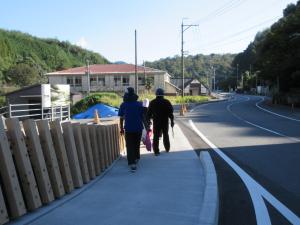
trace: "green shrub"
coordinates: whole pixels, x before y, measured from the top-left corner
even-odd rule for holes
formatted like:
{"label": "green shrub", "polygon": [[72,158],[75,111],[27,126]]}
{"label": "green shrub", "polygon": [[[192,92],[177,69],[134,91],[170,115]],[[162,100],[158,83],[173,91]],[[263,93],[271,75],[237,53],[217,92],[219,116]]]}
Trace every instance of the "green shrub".
{"label": "green shrub", "polygon": [[101,103],[111,106],[115,107],[119,107],[122,101],[122,97],[116,94],[117,93],[100,92],[99,93],[95,93],[88,96],[84,98],[71,107],[71,113],[72,115],[80,113],[87,110],[87,109],[96,104]]}
{"label": "green shrub", "polygon": [[[192,103],[198,103],[208,101],[210,97],[206,96],[184,96],[183,100],[181,96],[165,96],[165,98],[169,100],[172,104]],[[141,94],[139,100],[141,101],[145,99],[146,98],[148,98],[150,101],[156,97],[154,94]]]}
{"label": "green shrub", "polygon": [[5,96],[0,96],[0,108],[5,106],[6,104],[5,100]]}
{"label": "green shrub", "polygon": [[175,104],[190,103],[199,103],[204,102],[209,100],[209,97],[207,96],[185,96],[182,98],[181,96],[177,96],[173,99],[172,99]]}
{"label": "green shrub", "polygon": [[[100,93],[95,93],[88,96],[78,102],[73,106],[71,108],[71,113],[72,115],[80,113],[84,111],[85,111],[92,106],[98,104],[96,103],[101,103],[115,107],[119,107],[123,100],[121,96],[120,96],[115,93],[103,92],[98,92]],[[209,100],[209,96],[184,96],[183,100],[181,96],[165,96],[165,98],[169,100],[172,104],[193,103],[197,103],[204,102]],[[157,97],[153,94],[141,94],[140,93],[138,101],[143,101],[147,97],[150,101]]]}

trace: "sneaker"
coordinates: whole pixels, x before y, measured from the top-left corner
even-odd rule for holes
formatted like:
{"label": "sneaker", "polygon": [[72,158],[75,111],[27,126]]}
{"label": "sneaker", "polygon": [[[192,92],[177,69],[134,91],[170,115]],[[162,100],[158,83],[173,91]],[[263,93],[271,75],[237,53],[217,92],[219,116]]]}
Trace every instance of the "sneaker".
{"label": "sneaker", "polygon": [[155,153],[155,156],[159,156],[160,155],[159,151],[158,153]]}
{"label": "sneaker", "polygon": [[137,167],[136,166],[135,164],[134,164],[130,166],[131,170],[131,172],[136,172]]}

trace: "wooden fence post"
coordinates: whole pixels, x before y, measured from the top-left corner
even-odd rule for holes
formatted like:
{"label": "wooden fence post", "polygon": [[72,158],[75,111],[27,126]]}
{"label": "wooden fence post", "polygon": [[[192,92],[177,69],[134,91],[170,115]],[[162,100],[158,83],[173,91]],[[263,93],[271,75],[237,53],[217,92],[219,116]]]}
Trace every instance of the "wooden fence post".
{"label": "wooden fence post", "polygon": [[119,145],[118,147],[119,139],[117,131],[117,126],[119,125],[115,124],[114,124],[113,128],[114,140],[114,159],[115,161],[118,157],[118,151]]}
{"label": "wooden fence post", "polygon": [[57,158],[60,169],[61,174],[64,187],[66,192],[69,193],[73,191],[74,190],[74,186],[73,182],[69,163],[65,146],[61,125],[59,120],[55,120],[55,121],[50,122],[50,130],[52,137],[53,142],[56,153]]}
{"label": "wooden fence post", "polygon": [[11,152],[7,138],[4,128],[4,124],[3,120],[0,120],[0,172],[2,179],[2,184],[6,198],[7,198],[9,211],[13,218],[16,218],[25,214],[26,210],[25,205],[20,186],[16,170]]}
{"label": "wooden fence post", "polygon": [[105,170],[105,155],[103,143],[103,128],[102,130],[103,125],[99,125],[96,127],[97,139],[99,155],[100,170],[103,171]]}
{"label": "wooden fence post", "polygon": [[83,181],[84,183],[88,183],[90,180],[90,178],[88,170],[86,157],[84,147],[83,140],[82,136],[81,127],[79,123],[75,123],[77,124],[72,124],[73,128],[74,135],[77,152],[82,175]]}
{"label": "wooden fence post", "polygon": [[113,124],[112,130],[113,134],[113,143],[114,145],[113,158],[115,161],[117,158],[117,145],[118,139],[116,135],[116,124]]}
{"label": "wooden fence post", "polygon": [[27,151],[23,133],[22,133],[19,121],[15,118],[7,118],[6,123],[9,137],[11,141],[12,149],[21,183],[24,193],[24,197],[26,201],[28,209],[33,210],[38,208],[42,205],[39,193],[33,171]]}
{"label": "wooden fence post", "polygon": [[58,198],[62,197],[65,193],[61,175],[60,172],[56,155],[54,148],[50,131],[50,126],[49,128],[48,120],[38,120],[37,123],[40,139],[45,159],[52,186],[55,197]]}
{"label": "wooden fence post", "polygon": [[83,142],[85,147],[85,151],[87,162],[89,173],[91,179],[94,179],[96,175],[95,172],[95,168],[92,150],[91,145],[89,129],[88,125],[84,124],[81,124],[82,133],[83,137]]}
{"label": "wooden fence post", "polygon": [[108,134],[108,130],[106,125],[104,125],[103,127],[104,133],[103,131],[103,136],[105,141],[104,142],[105,158],[106,163],[106,167],[109,167],[110,164],[109,159],[110,144],[110,140]]}
{"label": "wooden fence post", "polygon": [[121,152],[120,137],[121,136],[119,130],[119,126],[120,125],[116,124],[116,131],[115,129],[116,135],[116,142],[117,148],[116,153],[117,157],[119,157]]}
{"label": "wooden fence post", "polygon": [[63,133],[65,144],[65,145],[67,152],[69,163],[71,171],[72,179],[73,179],[74,187],[78,188],[82,186],[83,184],[83,182],[80,167],[78,158],[77,151],[75,143],[74,136],[71,124],[70,122],[64,122],[63,124],[62,122]]}
{"label": "wooden fence post", "polygon": [[46,204],[54,200],[54,196],[53,191],[51,184],[44,157],[37,130],[34,120],[30,119],[23,122],[23,126],[25,131],[26,136],[25,140],[28,147],[27,148],[33,169],[36,178],[41,199],[43,204]]}
{"label": "wooden fence post", "polygon": [[101,153],[101,158],[102,170],[104,170],[108,167],[107,154],[107,142],[105,132],[105,125],[99,125],[98,130],[98,141],[99,149]]}
{"label": "wooden fence post", "polygon": [[99,157],[99,150],[97,139],[97,130],[96,132],[97,125],[89,125],[89,129],[91,140],[91,144],[93,155],[94,163],[95,167],[96,175],[99,175],[101,172]]}
{"label": "wooden fence post", "polygon": [[0,187],[0,225],[1,225],[9,221],[9,220],[6,207],[3,196],[1,186]]}
{"label": "wooden fence post", "polygon": [[109,155],[108,153],[109,160],[109,164],[111,165],[113,161],[113,139],[114,141],[112,131],[112,125],[110,124],[108,125],[107,126],[107,132],[109,139]]}

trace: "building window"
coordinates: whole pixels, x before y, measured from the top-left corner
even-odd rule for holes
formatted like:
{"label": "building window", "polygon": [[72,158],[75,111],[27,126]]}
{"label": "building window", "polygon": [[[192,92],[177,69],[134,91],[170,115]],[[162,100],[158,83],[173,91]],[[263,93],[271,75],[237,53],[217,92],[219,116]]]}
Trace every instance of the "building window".
{"label": "building window", "polygon": [[67,81],[67,84],[71,85],[69,86],[74,86],[74,81],[73,77],[68,77],[66,81]]}
{"label": "building window", "polygon": [[75,87],[81,87],[82,85],[82,78],[80,77],[76,77],[75,80]]}
{"label": "building window", "polygon": [[129,86],[129,76],[123,76],[122,81],[123,86]]}
{"label": "building window", "polygon": [[143,77],[138,77],[138,85],[145,85],[145,78]]}
{"label": "building window", "polygon": [[97,86],[97,77],[91,77],[90,80],[90,85],[93,86]]}
{"label": "building window", "polygon": [[105,86],[105,78],[103,77],[98,77],[98,85],[101,86]]}
{"label": "building window", "polygon": [[121,78],[119,77],[115,77],[114,80],[114,86],[121,86]]}

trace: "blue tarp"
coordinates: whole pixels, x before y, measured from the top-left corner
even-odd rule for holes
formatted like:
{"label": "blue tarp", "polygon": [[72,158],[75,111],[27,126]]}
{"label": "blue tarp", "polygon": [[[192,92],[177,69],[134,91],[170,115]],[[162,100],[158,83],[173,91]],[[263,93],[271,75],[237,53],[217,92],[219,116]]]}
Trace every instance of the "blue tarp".
{"label": "blue tarp", "polygon": [[118,114],[118,109],[104,104],[99,103],[95,105],[94,105],[84,112],[77,114],[73,116],[73,119],[87,119],[94,118],[95,114],[95,110],[98,110],[98,115],[99,113],[100,118],[103,117],[108,117],[117,116]]}

